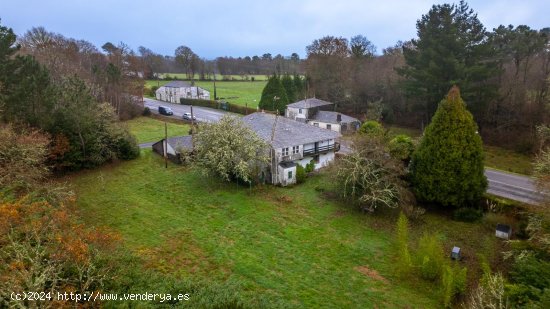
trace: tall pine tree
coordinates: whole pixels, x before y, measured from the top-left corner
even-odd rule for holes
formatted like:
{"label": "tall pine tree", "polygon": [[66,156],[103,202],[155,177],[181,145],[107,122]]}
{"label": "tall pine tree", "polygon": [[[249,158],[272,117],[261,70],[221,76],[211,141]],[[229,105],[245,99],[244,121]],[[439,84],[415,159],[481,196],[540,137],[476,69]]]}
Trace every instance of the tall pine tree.
{"label": "tall pine tree", "polygon": [[284,113],[286,106],[289,102],[285,89],[282,84],[280,78],[276,75],[272,75],[269,79],[267,83],[262,92],[261,99],[259,103],[259,108],[267,110],[276,111],[280,113]]}
{"label": "tall pine tree", "polygon": [[407,78],[405,86],[406,93],[409,97],[425,104],[422,108],[426,116],[426,120],[430,118],[435,111],[440,100],[453,85],[458,85],[461,89],[470,111],[477,116],[482,115],[486,105],[496,95],[496,88],[489,82],[489,78],[496,74],[496,67],[491,46],[487,42],[488,34],[476,15],[463,0],[459,4],[452,5],[446,4],[433,6],[429,12],[416,22],[418,38],[412,40],[411,45],[402,47],[407,65],[398,71]]}
{"label": "tall pine tree", "polygon": [[461,207],[471,205],[480,199],[487,187],[487,182],[484,172],[482,140],[477,131],[477,126],[471,113],[467,111],[465,104],[460,95],[459,87],[454,86],[449,92],[446,98],[442,100],[431,122],[425,131],[419,146],[413,154],[411,164],[411,183],[418,200],[437,203],[447,206]]}

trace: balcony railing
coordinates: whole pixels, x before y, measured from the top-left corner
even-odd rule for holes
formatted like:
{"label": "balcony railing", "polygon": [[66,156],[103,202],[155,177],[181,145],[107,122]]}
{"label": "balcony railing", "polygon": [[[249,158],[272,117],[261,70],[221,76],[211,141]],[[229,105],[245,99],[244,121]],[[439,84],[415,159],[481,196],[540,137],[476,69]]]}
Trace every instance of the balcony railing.
{"label": "balcony railing", "polygon": [[302,154],[298,153],[294,153],[296,154],[282,155],[281,157],[281,161],[283,162],[287,162],[301,159],[303,158]]}
{"label": "balcony railing", "polygon": [[303,154],[304,156],[311,155],[315,155],[328,152],[330,151],[334,151],[336,152],[340,150],[340,143],[335,142],[334,144],[333,144],[322,146],[317,147],[309,149],[304,149]]}

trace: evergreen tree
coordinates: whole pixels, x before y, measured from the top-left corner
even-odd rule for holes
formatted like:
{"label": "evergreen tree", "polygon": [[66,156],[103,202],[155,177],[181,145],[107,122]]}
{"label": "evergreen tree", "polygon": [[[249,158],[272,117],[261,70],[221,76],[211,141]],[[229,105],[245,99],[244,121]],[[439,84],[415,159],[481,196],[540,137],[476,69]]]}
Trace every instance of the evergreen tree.
{"label": "evergreen tree", "polygon": [[291,76],[287,74],[286,74],[282,77],[281,82],[282,84],[285,89],[287,96],[289,102],[296,102],[297,100],[296,93],[296,89],[293,80]]}
{"label": "evergreen tree", "polygon": [[477,131],[477,126],[471,113],[466,110],[465,104],[460,96],[459,88],[454,86],[449,92],[446,98],[442,100],[431,122],[426,130],[418,148],[413,154],[411,164],[411,183],[417,198],[424,201],[439,203],[446,206],[462,207],[475,202],[480,198],[487,188],[487,182],[484,172],[482,140]]}
{"label": "evergreen tree", "polygon": [[262,92],[261,99],[259,103],[259,108],[267,110],[276,111],[280,113],[284,113],[286,106],[289,102],[285,89],[282,84],[280,78],[275,74],[269,78],[268,82],[264,88]]}
{"label": "evergreen tree", "polygon": [[401,212],[397,222],[396,233],[397,251],[398,259],[396,267],[400,275],[405,275],[409,273],[412,266],[412,262],[411,257],[408,246],[409,233],[408,232],[408,220],[406,216]]}
{"label": "evergreen tree", "polygon": [[299,74],[294,74],[293,79],[295,90],[296,95],[296,99],[297,101],[305,99],[306,96],[305,91],[305,82]]}
{"label": "evergreen tree", "polygon": [[406,66],[398,71],[407,78],[405,89],[408,96],[424,103],[423,110],[428,120],[433,115],[440,100],[453,85],[459,85],[470,110],[477,116],[483,113],[485,106],[496,93],[495,88],[487,80],[496,74],[496,64],[494,60],[492,47],[487,43],[488,34],[476,15],[463,0],[458,4],[452,5],[446,4],[433,6],[430,11],[416,23],[418,38],[411,41],[412,45],[403,47]]}

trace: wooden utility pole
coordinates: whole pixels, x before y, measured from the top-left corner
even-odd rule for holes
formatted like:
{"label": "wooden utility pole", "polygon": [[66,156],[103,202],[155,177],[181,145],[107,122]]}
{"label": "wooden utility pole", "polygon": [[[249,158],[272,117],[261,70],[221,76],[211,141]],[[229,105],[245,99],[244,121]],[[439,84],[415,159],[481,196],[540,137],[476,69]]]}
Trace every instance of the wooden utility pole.
{"label": "wooden utility pole", "polygon": [[167,147],[168,145],[167,127],[167,123],[165,121],[165,136],[164,149],[165,167],[166,169],[168,166]]}
{"label": "wooden utility pole", "polygon": [[271,133],[270,145],[271,149],[270,153],[271,155],[271,166],[274,170],[275,177],[275,181],[273,181],[273,175],[272,178],[273,185],[278,179],[278,170],[276,154],[275,149],[273,145],[278,117],[276,113],[275,117]]}
{"label": "wooden utility pole", "polygon": [[216,73],[214,72],[213,78],[214,94],[214,100],[217,100],[216,84]]}

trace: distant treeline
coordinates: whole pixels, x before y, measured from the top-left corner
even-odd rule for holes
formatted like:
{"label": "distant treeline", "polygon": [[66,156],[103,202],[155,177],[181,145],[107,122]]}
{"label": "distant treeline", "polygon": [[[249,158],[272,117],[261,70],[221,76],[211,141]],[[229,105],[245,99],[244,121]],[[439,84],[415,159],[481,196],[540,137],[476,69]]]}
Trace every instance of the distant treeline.
{"label": "distant treeline", "polygon": [[298,54],[294,53],[289,56],[284,56],[280,54],[273,56],[267,52],[261,56],[229,57],[219,57],[213,60],[207,60],[194,53],[191,48],[185,46],[181,46],[176,49],[174,56],[160,55],[145,47],[141,46],[138,50],[144,63],[145,77],[151,79],[159,77],[161,73],[183,73],[187,75],[187,79],[196,78],[203,80],[209,80],[214,78],[214,74],[220,74],[223,76],[238,75],[242,77],[242,80],[248,80],[247,76],[254,75],[270,75],[274,73],[280,74],[287,73],[292,74],[296,73],[303,74],[304,70],[303,63]]}

